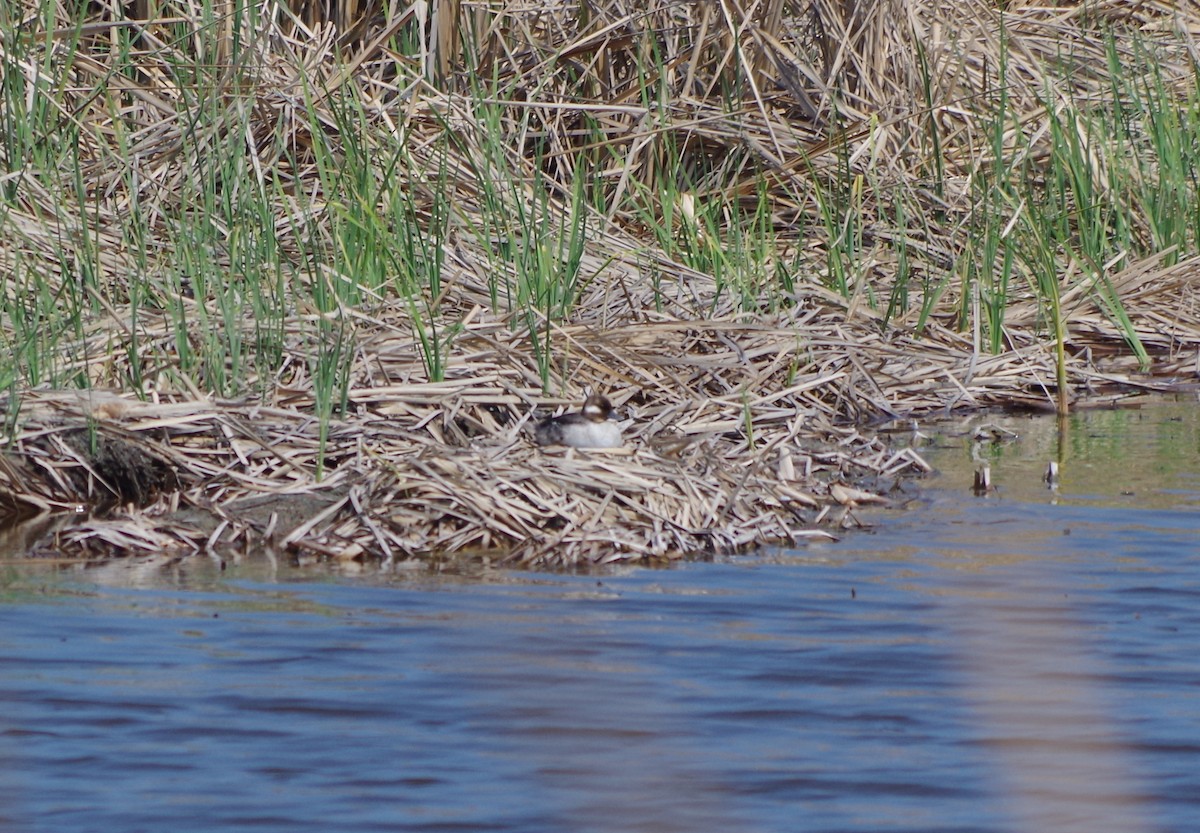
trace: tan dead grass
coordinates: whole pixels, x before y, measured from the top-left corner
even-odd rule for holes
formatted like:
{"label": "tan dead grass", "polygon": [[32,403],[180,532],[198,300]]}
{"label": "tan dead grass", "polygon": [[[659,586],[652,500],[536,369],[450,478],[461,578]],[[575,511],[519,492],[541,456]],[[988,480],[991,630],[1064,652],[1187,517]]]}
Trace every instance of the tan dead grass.
{"label": "tan dead grass", "polygon": [[[325,25],[307,5],[298,24],[279,7],[256,34],[258,64],[229,79],[227,111],[255,123],[252,168],[285,180],[276,229],[285,257],[304,257],[292,220],[301,212],[320,213],[337,195],[320,194],[304,115],[306,82],[314,81],[318,113],[341,84],[359,89],[372,119],[410,138],[417,198],[438,169],[433,140],[448,123],[462,138],[449,164],[459,220],[448,243],[443,317],[464,323],[448,357],[447,382],[428,383],[411,320],[393,299],[342,311],[358,346],[348,416],[334,423],[322,449],[299,324],[271,395],[257,401],[217,402],[164,367],[148,383],[150,402],[122,393],[22,391],[6,416],[11,436],[0,464],[0,497],[11,514],[81,513],[27,544],[35,554],[102,555],[274,545],[337,559],[481,552],[520,563],[600,562],[730,551],[810,536],[825,521],[836,529],[869,494],[849,487],[864,482],[878,490],[925,467],[919,457],[851,426],[880,417],[997,406],[1052,407],[1053,362],[1034,299],[1010,312],[1007,353],[987,356],[973,337],[934,323],[918,340],[906,332],[907,319],[886,330],[858,295],[846,301],[801,278],[785,312],[740,313],[731,294],[653,248],[637,217],[614,212],[589,239],[582,273],[591,276],[569,321],[553,331],[564,386],[559,397],[545,397],[525,337],[488,306],[486,241],[474,237],[478,171],[486,165],[471,128],[475,115],[449,79],[437,90],[386,44],[408,18],[378,21],[371,7],[342,7],[338,30]],[[510,115],[534,109],[533,127],[559,142],[547,180],[515,146],[509,163],[530,183],[570,182],[575,126],[584,110],[606,127],[607,178],[616,197],[636,183],[655,194],[668,133],[683,151],[728,160],[729,169],[710,192],[751,194],[758,170],[770,171],[782,256],[822,263],[827,240],[802,234],[811,177],[836,141],[849,141],[853,157],[884,159],[879,176],[903,179],[920,151],[910,120],[924,113],[916,43],[931,62],[937,118],[946,128],[947,201],[986,159],[966,101],[989,90],[997,52],[995,8],[986,3],[818,3],[811,19],[774,0],[747,14],[736,4],[619,2],[592,5],[590,23],[564,6],[463,4],[457,23],[442,21],[440,72],[452,67],[454,28],[469,19],[486,33],[475,60],[494,63],[507,88],[539,91],[509,105]],[[71,280],[73,264],[59,262],[62,240],[89,236],[109,286],[76,354],[102,357],[75,369],[102,387],[124,378],[124,357],[109,347],[131,331],[122,288],[137,280],[151,293],[168,291],[161,276],[172,267],[168,234],[147,274],[118,234],[135,186],[163,216],[190,210],[184,175],[204,145],[185,138],[186,91],[174,81],[163,24],[134,19],[147,44],[136,80],[114,70],[102,39],[121,14],[115,7],[98,15],[71,70],[69,99],[82,126],[87,213],[65,212],[33,176],[3,217],[0,270],[34,262],[49,281]],[[1198,373],[1200,264],[1194,258],[1170,267],[1153,258],[1111,275],[1142,340],[1156,355],[1156,376],[1143,376],[1124,356],[1122,333],[1085,296],[1069,298],[1070,382],[1081,393],[1175,386]],[[1157,26],[1200,30],[1196,4],[1110,3],[1046,7],[1009,2],[1006,31],[1025,61],[1014,70],[1014,106],[1030,108],[1044,90],[1043,64],[1069,52],[1081,94],[1104,83],[1105,45],[1091,33],[1094,16],[1147,32]],[[556,452],[534,448],[525,432],[536,408],[573,404],[587,387],[606,390],[629,417],[630,449],[620,452]],[[634,65],[654,39],[669,55],[670,103],[661,111],[643,105]],[[148,357],[169,353],[173,323],[139,308],[139,343]],[[956,242],[947,235],[913,240],[913,251],[928,262],[946,261]],[[112,84],[128,89],[121,123],[90,104]],[[743,113],[719,109],[720,87],[737,77],[749,89]],[[893,258],[881,244],[876,269],[886,273]],[[177,3],[177,18],[199,19],[187,3]],[[127,155],[115,151],[118,132],[130,142]],[[1186,54],[1170,76],[1187,78]]]}
{"label": "tan dead grass", "polygon": [[[19,424],[0,473],[0,491],[10,508],[45,514],[107,503],[108,511],[86,514],[35,544],[34,552],[105,555],[140,552],[226,550],[258,543],[340,559],[474,553],[519,563],[570,564],[736,551],[760,544],[793,542],[855,520],[853,509],[875,495],[846,489],[851,483],[886,492],[898,479],[927,469],[916,451],[888,444],[845,419],[1021,404],[1049,409],[1054,371],[1046,345],[1029,341],[1000,356],[979,356],[967,341],[947,334],[937,350],[899,335],[883,340],[868,321],[850,322],[830,307],[818,315],[829,335],[814,339],[812,325],[677,321],[611,328],[601,333],[578,324],[567,331],[581,358],[581,380],[611,391],[629,420],[629,449],[606,452],[539,449],[528,438],[534,403],[555,404],[542,398],[512,333],[498,324],[476,324],[460,341],[465,356],[446,383],[396,382],[353,389],[354,416],[330,427],[324,480],[316,480],[318,437],[310,399],[294,391],[283,406],[170,398],[149,404],[111,393],[31,393],[22,399]],[[145,459],[164,462],[182,483],[145,506],[80,442],[64,443],[65,434],[87,438],[90,431],[103,443],[125,443]],[[1095,392],[1153,387],[1153,381],[1077,361],[1072,363],[1072,381]],[[370,358],[383,378],[402,379],[419,374],[416,345],[391,343]],[[294,499],[315,497],[322,503],[294,506]]]}

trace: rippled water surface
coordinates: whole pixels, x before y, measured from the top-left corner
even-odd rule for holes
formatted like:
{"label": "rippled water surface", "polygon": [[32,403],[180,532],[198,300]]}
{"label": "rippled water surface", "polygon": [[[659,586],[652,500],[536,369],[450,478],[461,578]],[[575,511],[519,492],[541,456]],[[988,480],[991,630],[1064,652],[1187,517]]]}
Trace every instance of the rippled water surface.
{"label": "rippled water surface", "polygon": [[[830,831],[1076,831],[1133,833],[1200,830],[1200,430],[1195,403],[1079,416],[1062,436],[1049,420],[1000,419],[1020,440],[980,446],[953,436],[939,438],[929,455],[942,472],[919,505],[835,544],[719,561],[594,575],[507,573],[442,578],[411,570],[358,576],[294,570],[256,558],[221,572],[208,561],[67,571],[8,566],[0,585],[0,831]],[[969,493],[973,466],[988,461],[1000,491],[982,499]],[[1039,478],[1050,458],[1061,460],[1062,486],[1052,493]]]}

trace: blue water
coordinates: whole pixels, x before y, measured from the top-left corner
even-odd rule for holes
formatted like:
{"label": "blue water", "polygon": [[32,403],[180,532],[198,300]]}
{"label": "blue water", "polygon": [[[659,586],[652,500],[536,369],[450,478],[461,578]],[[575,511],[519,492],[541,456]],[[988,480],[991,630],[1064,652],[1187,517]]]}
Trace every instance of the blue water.
{"label": "blue water", "polygon": [[[875,531],[800,550],[588,576],[485,571],[457,577],[407,570],[352,575],[289,568],[261,557],[221,570],[208,560],[63,571],[12,569],[0,583],[0,831],[776,831],[1183,832],[1200,829],[1200,487],[1187,464],[1166,480],[1138,480],[1140,498],[1096,479],[1050,494],[1043,485],[1008,486],[987,499],[971,495],[967,453],[946,440],[940,477],[919,508],[877,518]],[[992,455],[997,480],[1042,463],[1013,449]],[[1068,473],[1087,472],[1088,457],[1078,450]]]}

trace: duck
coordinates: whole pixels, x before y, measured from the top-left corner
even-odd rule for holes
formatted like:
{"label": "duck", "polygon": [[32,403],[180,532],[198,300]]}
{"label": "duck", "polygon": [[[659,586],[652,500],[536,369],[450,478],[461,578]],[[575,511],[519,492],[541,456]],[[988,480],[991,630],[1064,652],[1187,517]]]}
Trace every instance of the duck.
{"label": "duck", "polygon": [[590,394],[579,412],[544,419],[536,425],[534,432],[535,441],[540,446],[559,445],[577,448],[619,448],[624,446],[621,429],[613,417],[615,408],[604,395]]}

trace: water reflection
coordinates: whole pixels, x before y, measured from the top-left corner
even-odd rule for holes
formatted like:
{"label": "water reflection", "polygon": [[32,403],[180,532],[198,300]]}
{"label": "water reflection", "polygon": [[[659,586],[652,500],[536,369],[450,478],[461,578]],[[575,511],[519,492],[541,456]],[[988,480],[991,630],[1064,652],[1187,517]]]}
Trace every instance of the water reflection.
{"label": "water reflection", "polygon": [[[1200,811],[1200,658],[1196,501],[1194,425],[1145,421],[1151,435],[1084,417],[1064,469],[1057,506],[1039,479],[1056,433],[1033,420],[1015,420],[1020,440],[987,450],[1000,491],[983,500],[969,496],[973,450],[967,440],[945,439],[932,457],[944,473],[926,506],[840,543],[660,570],[629,569],[577,576],[498,572],[446,575],[411,569],[356,576],[293,568],[263,556],[242,561],[141,562],[96,569],[9,569],[0,606],[0,830],[180,830],[824,831],[1187,832]],[[1111,454],[1110,429],[1123,431],[1121,467],[1091,456]]]}

